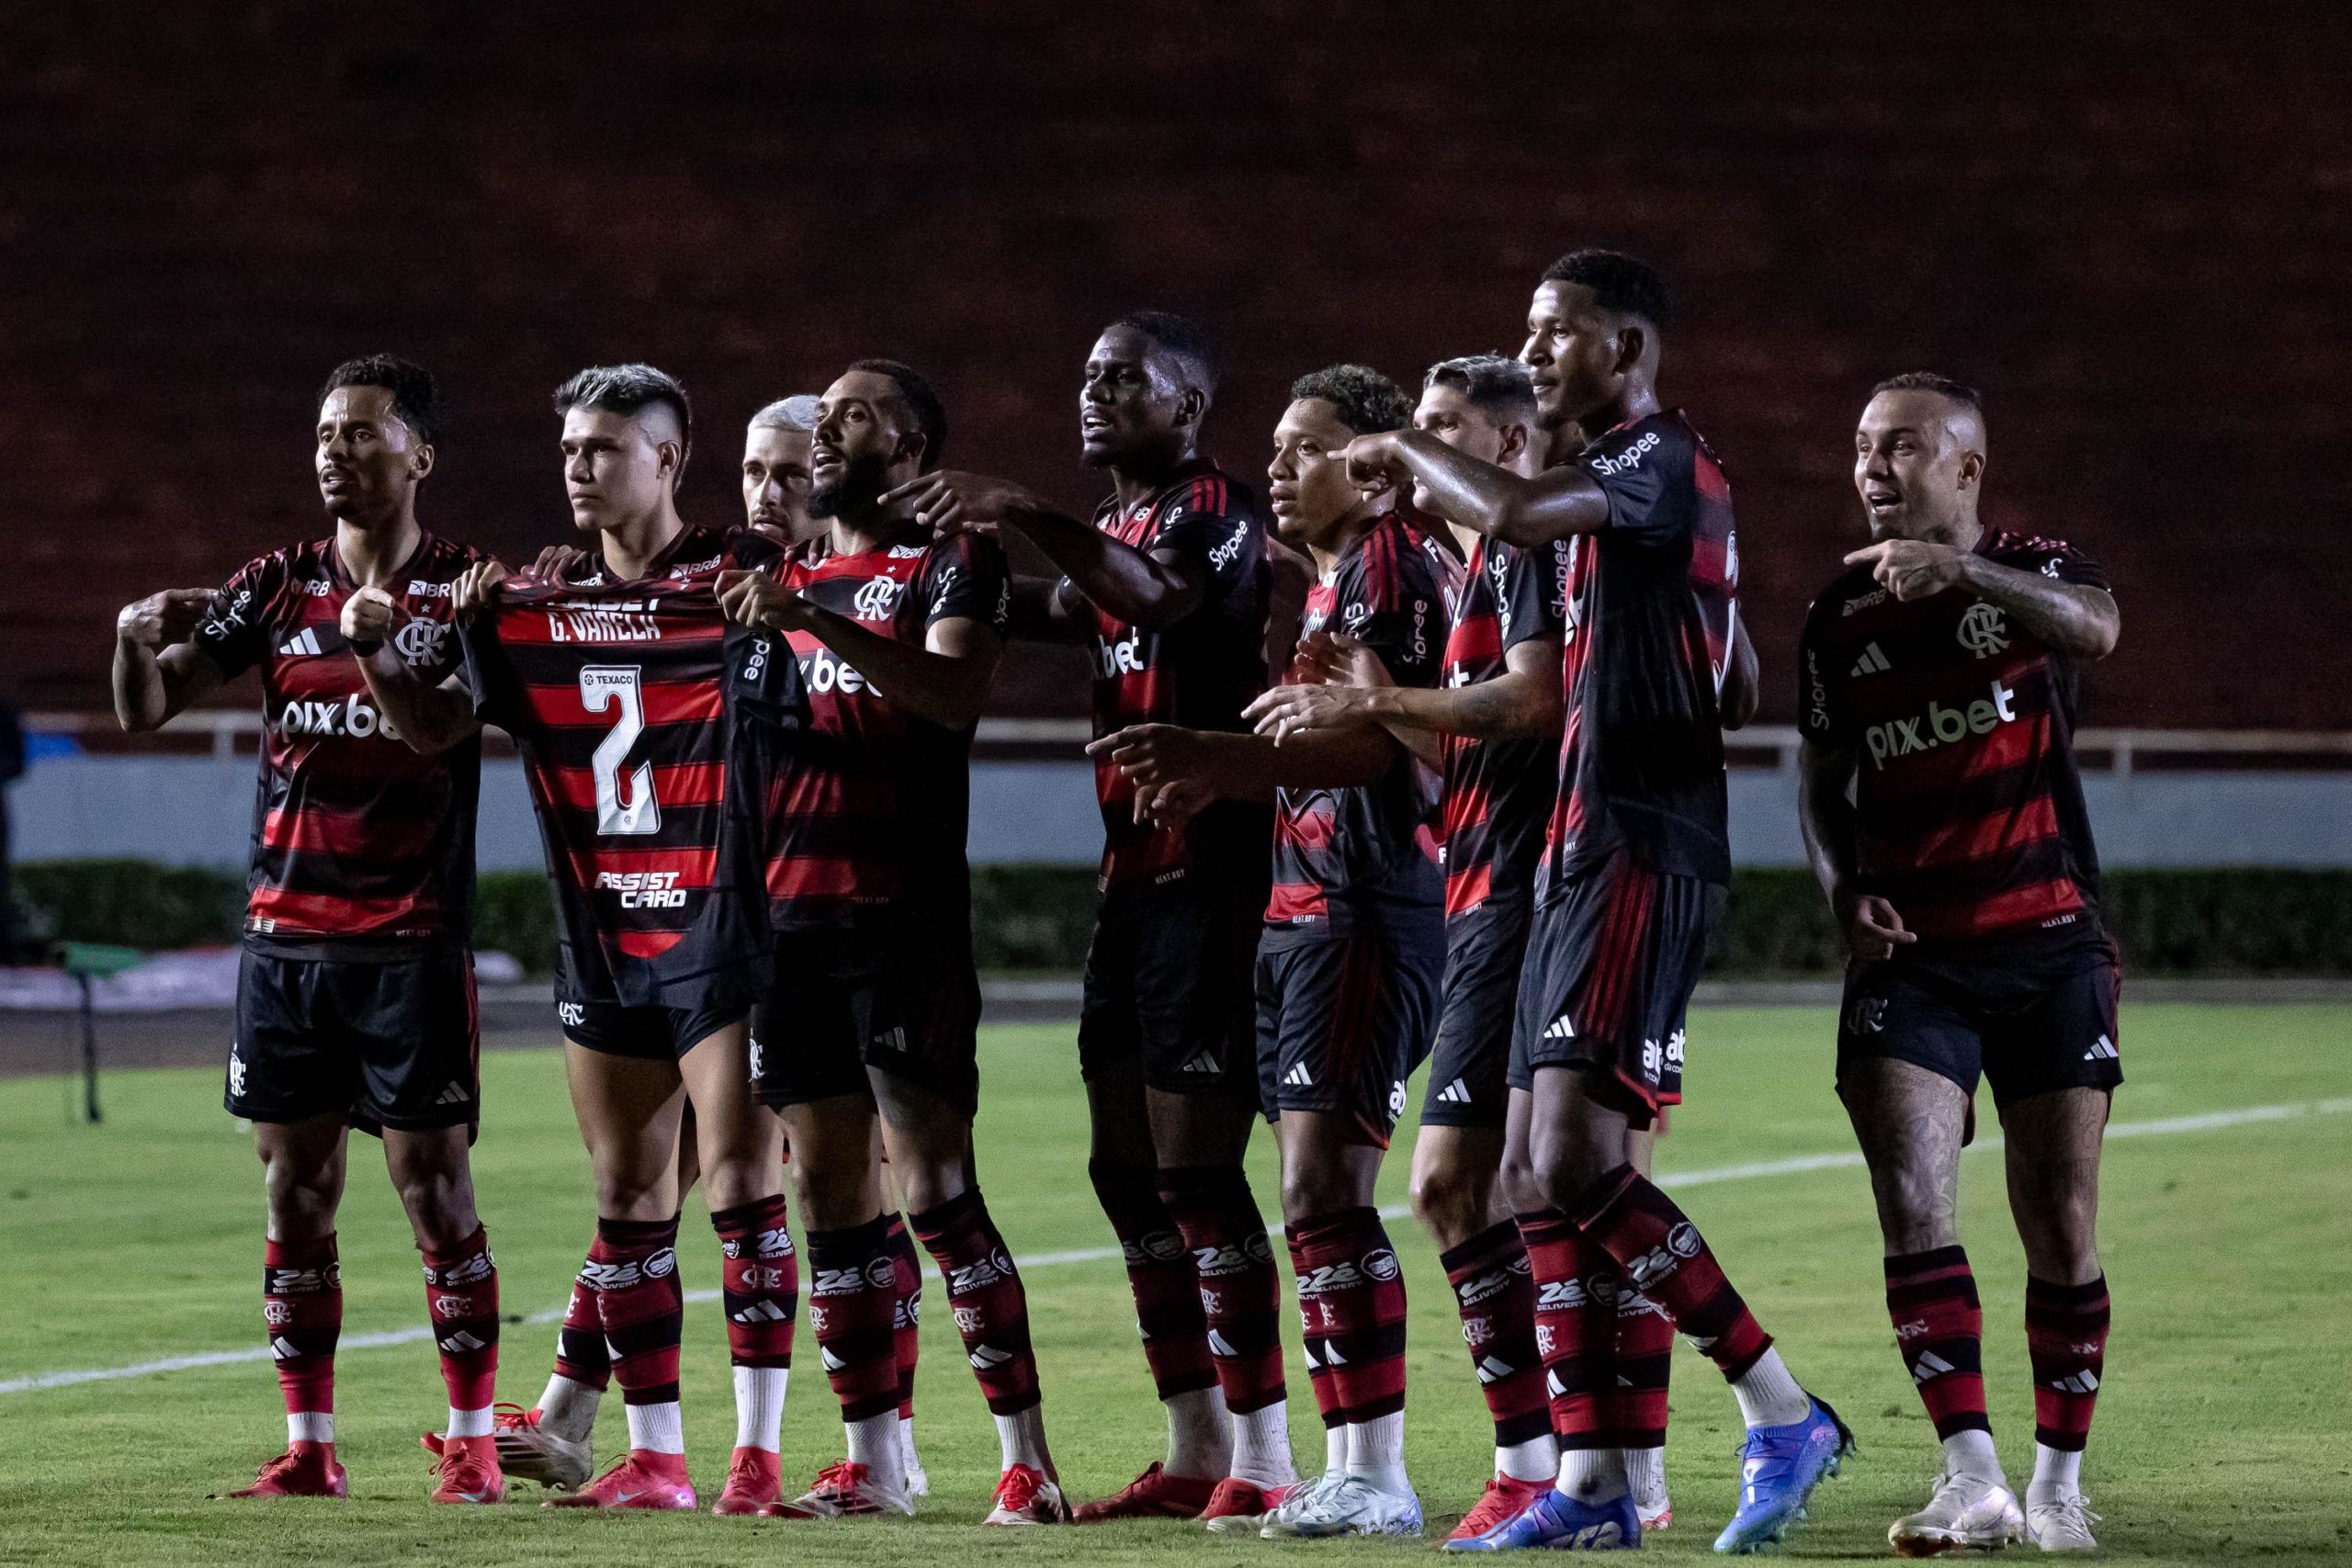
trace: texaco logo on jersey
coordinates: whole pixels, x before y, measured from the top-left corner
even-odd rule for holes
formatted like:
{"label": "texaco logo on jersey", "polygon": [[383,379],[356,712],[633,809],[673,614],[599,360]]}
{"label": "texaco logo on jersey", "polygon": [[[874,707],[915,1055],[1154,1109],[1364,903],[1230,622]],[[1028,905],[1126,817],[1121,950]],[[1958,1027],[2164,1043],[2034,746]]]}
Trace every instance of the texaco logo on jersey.
{"label": "texaco logo on jersey", "polygon": [[866,582],[857,590],[853,601],[854,615],[858,620],[876,621],[888,619],[903,584],[894,578],[877,577]]}
{"label": "texaco logo on jersey", "polygon": [[2005,621],[1999,607],[1989,603],[1980,602],[1969,606],[1959,622],[1956,632],[1958,642],[1978,659],[2003,651],[2009,645]]}
{"label": "texaco logo on jersey", "polygon": [[394,636],[394,646],[407,664],[413,668],[439,663],[449,629],[448,625],[420,617],[412,619]]}

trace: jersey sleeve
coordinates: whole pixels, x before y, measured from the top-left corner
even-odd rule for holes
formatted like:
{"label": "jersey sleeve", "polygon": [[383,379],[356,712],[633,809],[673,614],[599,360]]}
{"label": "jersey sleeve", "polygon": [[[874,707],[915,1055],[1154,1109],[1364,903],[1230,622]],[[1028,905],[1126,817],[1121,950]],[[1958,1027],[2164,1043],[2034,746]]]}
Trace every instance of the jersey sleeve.
{"label": "jersey sleeve", "polygon": [[1262,543],[1256,537],[1261,527],[1249,496],[1219,478],[1204,478],[1193,483],[1184,497],[1169,503],[1148,550],[1156,557],[1172,557],[1212,579],[1222,581],[1239,581],[1257,570],[1256,558],[1262,554]]}
{"label": "jersey sleeve", "polygon": [[1568,541],[1560,539],[1532,550],[1495,544],[1486,568],[1493,577],[1500,615],[1501,647],[1506,650],[1536,637],[1561,635],[1565,629],[1565,598]]}
{"label": "jersey sleeve", "polygon": [[1358,638],[1380,656],[1396,685],[1430,687],[1440,684],[1442,660],[1443,603],[1434,570],[1418,547],[1396,548],[1391,561],[1374,566],[1374,551],[1360,550],[1351,562],[1351,581],[1341,586],[1338,628]]}
{"label": "jersey sleeve", "polygon": [[1603,533],[1654,547],[1668,547],[1690,536],[1697,513],[1696,446],[1678,430],[1655,424],[1629,440],[1607,437],[1575,460],[1607,497],[1609,512]]}
{"label": "jersey sleeve", "polygon": [[225,678],[235,678],[260,661],[269,652],[272,607],[287,583],[287,563],[282,554],[273,554],[254,559],[240,569],[216,594],[208,616],[198,625],[192,640],[217,665]]}
{"label": "jersey sleeve", "polygon": [[1802,733],[1807,740],[1832,747],[1848,747],[1856,743],[1855,728],[1846,690],[1849,671],[1841,667],[1826,634],[1824,606],[1834,603],[1836,594],[1826,595],[1809,608],[1800,640],[1796,663],[1798,682],[1797,705]]}
{"label": "jersey sleeve", "polygon": [[978,621],[1001,637],[1009,623],[1011,580],[1008,565],[1001,547],[983,536],[969,532],[952,535],[933,545],[919,581],[925,628],[944,619],[963,618]]}
{"label": "jersey sleeve", "polygon": [[2112,592],[2112,583],[2103,568],[2064,540],[2036,538],[2029,542],[2025,557],[2015,563],[2022,569],[2035,570],[2055,580]]}
{"label": "jersey sleeve", "polygon": [[474,715],[481,722],[514,732],[512,682],[506,679],[509,669],[496,629],[501,611],[494,605],[482,610],[459,627],[458,676],[472,700]]}

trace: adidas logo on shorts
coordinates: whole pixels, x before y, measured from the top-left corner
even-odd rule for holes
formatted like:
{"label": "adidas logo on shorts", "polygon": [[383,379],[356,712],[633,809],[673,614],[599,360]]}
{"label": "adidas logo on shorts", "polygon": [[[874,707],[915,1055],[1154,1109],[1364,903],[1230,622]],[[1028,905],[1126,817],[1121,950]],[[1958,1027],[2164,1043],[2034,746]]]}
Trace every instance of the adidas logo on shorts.
{"label": "adidas logo on shorts", "polygon": [[1549,1040],[1571,1040],[1577,1037],[1570,1016],[1564,1014],[1544,1029],[1541,1037]]}
{"label": "adidas logo on shorts", "polygon": [[458,1081],[452,1080],[433,1103],[436,1105],[459,1105],[469,1103],[473,1098],[465,1086]]}
{"label": "adidas logo on shorts", "polygon": [[1219,1075],[1222,1070],[1221,1066],[1212,1053],[1204,1049],[1183,1063],[1178,1069],[1181,1073],[1191,1075]]}
{"label": "adidas logo on shorts", "polygon": [[2120,1052],[2109,1035],[2102,1033],[2085,1053],[2082,1059],[2086,1061],[2109,1060],[2120,1060]]}
{"label": "adidas logo on shorts", "polygon": [[1471,1103],[1473,1098],[1464,1079],[1457,1077],[1442,1089],[1437,1097],[1439,1102],[1467,1105]]}
{"label": "adidas logo on shorts", "polygon": [[1312,1087],[1314,1082],[1304,1062],[1294,1066],[1281,1079],[1283,1084],[1295,1087]]}

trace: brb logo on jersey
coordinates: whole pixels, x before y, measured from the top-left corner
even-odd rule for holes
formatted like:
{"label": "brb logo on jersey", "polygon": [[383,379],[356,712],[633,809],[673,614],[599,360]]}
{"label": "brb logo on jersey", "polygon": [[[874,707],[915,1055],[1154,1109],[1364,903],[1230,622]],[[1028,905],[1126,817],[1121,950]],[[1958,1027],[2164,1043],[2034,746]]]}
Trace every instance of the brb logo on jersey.
{"label": "brb logo on jersey", "polygon": [[1990,682],[1989,696],[1951,708],[1931,700],[1925,715],[1869,726],[1864,739],[1874,763],[1883,770],[1889,759],[1923,751],[1988,733],[1999,726],[2018,719],[2014,691],[1997,680]]}

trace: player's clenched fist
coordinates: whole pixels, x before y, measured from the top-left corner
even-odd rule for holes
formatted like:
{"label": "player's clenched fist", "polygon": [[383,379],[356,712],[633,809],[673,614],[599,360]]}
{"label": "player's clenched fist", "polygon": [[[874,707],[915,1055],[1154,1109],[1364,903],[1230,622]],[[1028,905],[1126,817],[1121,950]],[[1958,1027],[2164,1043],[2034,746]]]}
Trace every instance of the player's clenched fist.
{"label": "player's clenched fist", "polygon": [[361,648],[380,644],[392,635],[398,606],[389,592],[379,586],[367,585],[357,590],[346,600],[340,617],[340,631],[347,642]]}
{"label": "player's clenched fist", "polygon": [[506,568],[494,558],[485,558],[470,565],[457,580],[452,594],[453,614],[458,620],[470,620],[475,614],[494,601],[498,586],[511,574]]}
{"label": "player's clenched fist", "polygon": [[807,624],[808,603],[763,572],[752,570],[721,571],[716,581],[719,609],[728,618],[744,626],[787,631]]}
{"label": "player's clenched fist", "polygon": [[1403,464],[1390,433],[1376,433],[1355,437],[1340,456],[1346,466],[1349,481],[1365,494],[1382,494],[1402,483],[1410,483],[1411,475]]}
{"label": "player's clenched fist", "polygon": [[123,607],[118,616],[118,636],[121,640],[156,650],[186,641],[209,613],[217,594],[210,589],[164,590]]}

